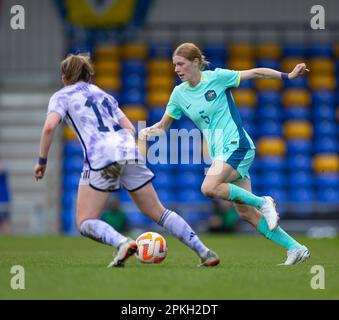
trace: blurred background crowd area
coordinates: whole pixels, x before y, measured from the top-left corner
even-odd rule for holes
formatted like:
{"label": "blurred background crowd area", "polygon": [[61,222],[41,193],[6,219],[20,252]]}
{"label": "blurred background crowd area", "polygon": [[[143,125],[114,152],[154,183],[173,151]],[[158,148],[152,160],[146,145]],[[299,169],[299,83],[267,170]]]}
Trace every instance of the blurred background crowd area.
{"label": "blurred background crowd area", "polygon": [[[96,73],[93,82],[114,96],[127,116],[135,123],[146,120],[147,126],[158,121],[163,114],[171,91],[178,82],[171,59],[174,48],[182,42],[194,42],[200,47],[210,64],[209,69],[224,68],[239,70],[263,67],[290,72],[297,63],[305,62],[310,72],[305,76],[292,81],[262,79],[242,81],[239,88],[232,91],[245,127],[257,146],[257,156],[250,170],[253,192],[258,195],[272,195],[277,201],[280,214],[291,231],[305,231],[316,224],[320,226],[336,226],[339,219],[339,168],[338,145],[339,97],[338,89],[339,73],[339,24],[337,18],[339,3],[333,0],[324,2],[325,18],[325,29],[313,30],[310,26],[312,1],[255,1],[243,0],[235,2],[214,0],[207,3],[200,1],[127,0],[121,1],[28,0],[24,2],[25,14],[25,30],[10,30],[10,9],[14,2],[5,0],[0,3],[1,22],[0,81],[0,160],[9,185],[3,203],[9,203],[8,209],[13,231],[17,233],[56,233],[76,234],[75,222],[76,192],[82,165],[82,149],[73,132],[66,125],[59,129],[49,160],[46,180],[36,183],[30,176],[38,153],[39,139],[49,98],[60,86],[59,62],[69,53],[89,53],[93,60]],[[220,231],[247,230],[239,222],[232,207],[226,202],[213,202],[199,191],[207,164],[196,165],[191,162],[183,165],[163,164],[149,166],[156,174],[154,186],[165,205],[178,211],[192,224],[203,230]],[[156,228],[155,224],[139,212],[125,191],[121,190],[112,198],[102,218],[126,228]],[[195,126],[188,118],[174,122],[173,128],[190,130]],[[190,152],[192,161],[193,144],[186,150],[170,150],[177,153]],[[202,152],[206,154],[206,147],[202,140]]]}

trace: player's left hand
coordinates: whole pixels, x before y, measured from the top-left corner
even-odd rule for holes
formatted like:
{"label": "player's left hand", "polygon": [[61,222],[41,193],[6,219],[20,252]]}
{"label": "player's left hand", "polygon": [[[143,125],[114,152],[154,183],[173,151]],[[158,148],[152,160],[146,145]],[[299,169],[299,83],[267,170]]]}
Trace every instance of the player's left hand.
{"label": "player's left hand", "polygon": [[39,179],[43,179],[46,168],[46,165],[44,165],[36,164],[36,165],[33,171],[33,176],[35,177],[36,181],[41,180]]}
{"label": "player's left hand", "polygon": [[296,78],[302,75],[306,72],[309,72],[309,69],[307,69],[305,63],[301,63],[296,65],[292,72],[289,73],[288,78],[291,80]]}

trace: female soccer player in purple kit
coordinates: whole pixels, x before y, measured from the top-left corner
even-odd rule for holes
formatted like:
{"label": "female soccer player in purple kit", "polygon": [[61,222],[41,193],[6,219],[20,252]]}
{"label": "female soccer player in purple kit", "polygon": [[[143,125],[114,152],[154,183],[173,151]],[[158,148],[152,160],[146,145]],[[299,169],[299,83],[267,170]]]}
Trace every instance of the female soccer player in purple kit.
{"label": "female soccer player in purple kit", "polygon": [[125,260],[136,252],[137,246],[134,240],[124,236],[118,232],[111,226],[99,219],[110,192],[117,190],[122,184],[140,210],[197,253],[200,258],[200,266],[216,266],[220,260],[216,253],[207,248],[183,218],[173,211],[165,208],[159,200],[151,182],[155,175],[145,166],[144,161],[138,151],[135,141],[135,128],[118,106],[118,102],[111,96],[90,82],[94,72],[89,57],[82,55],[70,55],[61,63],[62,79],[65,86],[54,94],[49,102],[47,115],[41,136],[39,158],[32,175],[38,180],[43,179],[46,169],[48,153],[53,139],[53,132],[63,119],[73,129],[81,143],[83,149],[84,161],[83,169],[79,183],[77,205],[77,227],[82,235],[105,244],[115,247],[117,251],[108,267],[124,265]]}

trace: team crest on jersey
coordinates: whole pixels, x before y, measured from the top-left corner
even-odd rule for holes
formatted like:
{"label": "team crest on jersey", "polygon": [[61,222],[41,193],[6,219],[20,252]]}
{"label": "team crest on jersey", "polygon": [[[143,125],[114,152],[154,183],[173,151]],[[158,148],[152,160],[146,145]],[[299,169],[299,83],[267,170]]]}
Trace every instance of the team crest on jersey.
{"label": "team crest on jersey", "polygon": [[216,97],[216,92],[213,90],[208,90],[205,94],[205,99],[208,101],[213,101]]}

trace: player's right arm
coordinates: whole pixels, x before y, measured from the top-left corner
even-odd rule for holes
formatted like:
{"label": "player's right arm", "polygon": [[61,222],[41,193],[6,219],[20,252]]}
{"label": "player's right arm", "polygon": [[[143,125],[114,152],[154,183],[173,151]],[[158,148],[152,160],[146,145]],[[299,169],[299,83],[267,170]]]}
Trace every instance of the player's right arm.
{"label": "player's right arm", "polygon": [[40,146],[39,156],[39,160],[35,167],[33,172],[33,176],[38,180],[43,178],[46,169],[48,153],[53,140],[53,136],[56,128],[61,120],[61,115],[56,112],[50,112],[47,116],[41,135]]}
{"label": "player's right arm", "polygon": [[160,121],[150,127],[147,127],[143,129],[139,132],[139,138],[142,140],[146,140],[150,137],[165,134],[168,129],[171,125],[174,119],[169,116],[165,113]]}

